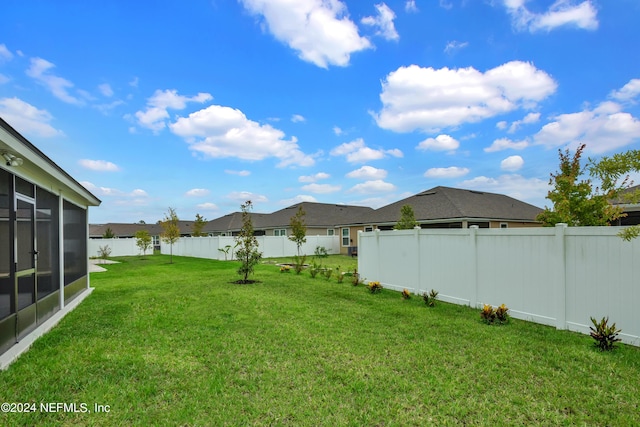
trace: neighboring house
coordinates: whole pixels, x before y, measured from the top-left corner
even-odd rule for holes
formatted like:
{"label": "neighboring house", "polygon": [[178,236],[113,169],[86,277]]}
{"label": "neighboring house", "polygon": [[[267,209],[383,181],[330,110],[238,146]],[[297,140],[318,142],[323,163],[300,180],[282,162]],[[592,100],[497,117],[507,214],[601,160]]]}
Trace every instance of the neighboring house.
{"label": "neighboring house", "polygon": [[356,220],[343,223],[340,228],[342,253],[351,253],[357,245],[357,231],[391,230],[399,220],[402,206],[409,205],[413,208],[416,220],[422,228],[467,228],[473,224],[481,228],[538,227],[542,224],[535,219],[542,209],[502,194],[438,186],[397,202],[385,206],[360,216]]}
{"label": "neighboring house", "polygon": [[[304,219],[307,235],[336,235],[339,224],[352,221],[362,215],[374,211],[368,207],[310,202],[301,202],[269,214],[259,213],[250,213],[255,235],[260,236],[289,236],[292,232],[290,225],[291,218],[296,215],[298,209],[301,205],[305,213]],[[238,234],[242,226],[242,212],[235,212],[211,221],[204,227],[204,231],[212,235],[221,235],[234,236]]]}
{"label": "neighboring house", "polygon": [[636,185],[627,189],[623,191],[620,197],[612,203],[623,208],[623,212],[627,215],[615,221],[612,225],[624,226],[635,225],[640,225],[640,203],[629,203],[626,199],[625,201],[624,195],[630,193],[640,192],[640,185]]}
{"label": "neighboring house", "polygon": [[87,238],[88,206],[97,206],[102,202],[51,160],[7,123],[0,118],[0,252],[0,369],[28,347],[30,340],[42,334],[85,297],[90,293],[88,267]]}

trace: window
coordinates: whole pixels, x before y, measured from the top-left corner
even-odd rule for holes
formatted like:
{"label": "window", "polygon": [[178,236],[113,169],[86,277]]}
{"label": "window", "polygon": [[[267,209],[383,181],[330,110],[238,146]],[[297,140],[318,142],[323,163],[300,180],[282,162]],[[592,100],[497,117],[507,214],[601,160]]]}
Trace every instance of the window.
{"label": "window", "polygon": [[275,229],[274,232],[274,236],[286,236],[286,229]]}
{"label": "window", "polygon": [[342,228],[342,246],[350,246],[350,229],[348,228]]}
{"label": "window", "polygon": [[508,223],[500,223],[500,228],[505,229],[503,228],[508,228]]}
{"label": "window", "polygon": [[364,227],[364,232],[372,232],[374,230],[373,226],[368,226]]}
{"label": "window", "polygon": [[335,230],[333,229],[327,229],[327,236],[334,236],[335,234]]}

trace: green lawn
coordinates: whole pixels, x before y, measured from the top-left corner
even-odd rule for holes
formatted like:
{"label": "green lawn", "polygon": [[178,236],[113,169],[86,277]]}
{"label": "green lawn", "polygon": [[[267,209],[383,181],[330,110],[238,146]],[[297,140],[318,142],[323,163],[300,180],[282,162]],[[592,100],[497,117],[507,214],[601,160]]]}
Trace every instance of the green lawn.
{"label": "green lawn", "polygon": [[[345,281],[282,272],[273,264],[261,264],[252,278],[260,283],[235,286],[237,263],[176,257],[171,265],[168,256],[154,255],[145,260],[124,257],[121,264],[107,265],[108,272],[92,274],[93,294],[0,376],[0,402],[36,402],[37,413],[1,413],[0,425],[99,425],[174,426],[261,425],[401,426],[450,425],[592,425],[627,426],[640,425],[640,349],[622,345],[610,354],[596,351],[590,337],[516,320],[500,327],[481,324],[478,310],[442,303],[429,309],[418,296],[403,302],[399,293],[386,290],[376,296]],[[39,404],[53,402],[85,404],[90,412],[42,413]],[[324,263],[331,266],[356,264],[354,259],[332,256]],[[94,413],[94,404],[109,405],[109,412]]]}

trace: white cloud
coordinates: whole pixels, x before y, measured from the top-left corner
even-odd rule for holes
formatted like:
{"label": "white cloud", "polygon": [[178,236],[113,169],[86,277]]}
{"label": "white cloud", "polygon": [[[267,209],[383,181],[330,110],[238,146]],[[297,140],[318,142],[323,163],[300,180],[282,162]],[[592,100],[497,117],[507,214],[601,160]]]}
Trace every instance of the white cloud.
{"label": "white cloud", "polygon": [[136,88],[137,88],[139,83],[139,79],[138,77],[134,77],[129,83],[130,86]]}
{"label": "white cloud", "polygon": [[250,171],[244,170],[237,171],[233,170],[225,170],[224,172],[228,174],[242,176],[248,176],[252,173]]}
{"label": "white cloud", "polygon": [[517,155],[513,155],[515,156],[510,156],[501,161],[501,169],[507,171],[514,172],[522,168],[524,161],[522,157]]}
{"label": "white cloud", "polygon": [[334,126],[333,129],[332,129],[335,135],[340,135],[344,134],[344,132],[340,127],[336,126]]}
{"label": "white cloud", "polygon": [[88,181],[83,181],[79,183],[95,195],[99,197],[114,197],[118,198],[117,203],[122,205],[131,204],[139,205],[148,203],[149,196],[147,192],[141,189],[135,189],[129,193],[118,189],[107,187],[99,187]]}
{"label": "white cloud", "polygon": [[302,190],[307,191],[312,193],[323,194],[327,194],[336,192],[341,190],[342,186],[338,185],[322,184],[313,183],[302,186]]}
{"label": "white cloud", "polygon": [[190,197],[202,197],[206,196],[210,194],[210,192],[208,189],[194,188],[195,189],[188,190],[185,194],[185,196]]}
{"label": "white cloud", "polygon": [[240,192],[232,192],[227,195],[226,198],[233,200],[239,203],[243,203],[249,200],[251,200],[254,205],[256,203],[267,202],[268,198],[265,196],[246,191],[242,191]]}
{"label": "white cloud", "polygon": [[169,125],[172,132],[186,139],[190,145],[190,149],[212,158],[220,158],[235,157],[246,160],[262,160],[268,157],[277,157],[280,161],[278,166],[282,167],[291,165],[304,166],[311,166],[316,162],[310,155],[306,155],[300,150],[295,137],[285,141],[285,133],[267,124],[262,125],[247,118],[240,110],[218,105],[212,105],[206,108],[177,119],[175,123]]}
{"label": "white cloud", "polygon": [[179,110],[185,109],[188,103],[192,102],[203,103],[212,99],[211,95],[207,93],[200,93],[196,96],[190,97],[179,95],[176,90],[156,90],[152,96],[147,101],[147,108],[143,111],[137,111],[135,115],[140,126],[153,130],[154,132],[158,132],[166,127],[166,121],[169,117],[168,109]]}
{"label": "white cloud", "polygon": [[338,0],[240,0],[245,8],[250,12],[263,18],[269,31],[273,34],[275,38],[284,43],[297,52],[302,60],[313,63],[319,67],[326,68],[330,65],[345,66],[349,64],[351,54],[372,47],[369,40],[359,35],[357,26],[349,19],[347,9],[344,3]]}
{"label": "white cloud", "polygon": [[508,125],[507,121],[500,121],[496,123],[496,128],[502,130],[506,129]]}
{"label": "white cloud", "polygon": [[322,172],[320,172],[313,175],[304,176],[300,176],[298,180],[300,181],[298,182],[312,183],[316,182],[319,180],[326,179],[330,177],[330,175],[326,173]]}
{"label": "white cloud", "polygon": [[215,203],[207,202],[205,203],[204,203],[196,205],[197,208],[200,209],[210,211],[216,211],[219,209],[217,205]]}
{"label": "white cloud", "polygon": [[610,95],[610,97],[617,100],[622,102],[626,101],[630,101],[637,97],[640,93],[640,79],[632,79],[619,90],[613,91]]}
{"label": "white cloud", "polygon": [[379,180],[384,179],[387,175],[387,171],[383,169],[379,169],[374,167],[368,166],[365,165],[358,169],[350,172],[345,175],[350,178],[373,180]]}
{"label": "white cloud", "polygon": [[119,171],[121,169],[117,165],[113,163],[108,161],[100,160],[81,159],[78,163],[84,168],[96,171],[107,171],[111,172],[115,171]]}
{"label": "white cloud", "polygon": [[453,5],[450,1],[446,0],[439,0],[439,5],[440,7],[448,10],[452,9]]}
{"label": "white cloud", "polygon": [[106,83],[98,85],[98,88],[102,95],[106,97],[110,97],[114,95],[114,93],[110,85]]}
{"label": "white cloud", "polygon": [[6,46],[5,44],[0,44],[0,62],[5,61],[9,61],[13,59],[13,55]]}
{"label": "white cloud", "polygon": [[525,140],[521,141],[513,141],[507,138],[501,138],[494,141],[491,146],[484,148],[484,152],[495,152],[504,150],[509,149],[521,150],[529,146],[529,142]]}
{"label": "white cloud", "polygon": [[415,65],[401,67],[387,75],[383,82],[380,96],[383,106],[382,110],[374,116],[380,127],[398,132],[408,132],[416,130],[431,131],[447,127],[455,127],[467,122],[476,122],[520,108],[531,108],[555,92],[557,84],[547,73],[526,62],[511,61],[483,73],[471,67],[458,69],[440,68],[442,69],[424,68]]}
{"label": "white cloud", "polygon": [[304,202],[317,202],[316,198],[310,195],[298,195],[294,197],[293,198],[280,200],[278,203],[279,205],[288,206],[299,203]]}
{"label": "white cloud", "polygon": [[463,42],[455,41],[456,40],[447,42],[446,46],[445,47],[444,52],[448,54],[453,54],[454,52],[464,48],[468,46],[470,44],[467,42]]}
{"label": "white cloud", "polygon": [[368,161],[381,159],[386,157],[388,155],[395,157],[403,157],[403,153],[398,149],[383,150],[381,149],[378,150],[367,147],[362,137],[355,140],[347,143],[344,143],[337,147],[331,150],[330,154],[334,156],[339,156],[343,155],[346,156],[347,161],[351,163],[363,163]]}
{"label": "white cloud", "polygon": [[396,188],[396,186],[392,184],[379,179],[375,180],[367,181],[363,183],[357,184],[350,189],[349,192],[352,192],[364,194],[368,194],[386,192],[394,191]]}
{"label": "white cloud", "polygon": [[50,72],[55,66],[54,64],[41,58],[32,58],[30,67],[26,72],[26,74],[44,86],[57,98],[67,103],[78,105],[83,105],[84,101],[69,94],[68,90],[75,86],[71,82],[63,78],[54,75]]}
{"label": "white cloud", "polygon": [[447,151],[454,151],[459,147],[460,143],[454,138],[449,135],[442,134],[434,138],[428,138],[419,143],[419,144],[416,148],[420,150]]}
{"label": "white cloud", "polygon": [[619,104],[612,102],[604,102],[592,110],[587,109],[581,112],[565,114],[555,117],[553,121],[543,126],[541,130],[533,137],[536,144],[541,144],[550,148],[568,144],[585,143],[589,152],[602,153],[626,146],[640,139],[640,120],[628,113],[622,112]]}
{"label": "white cloud", "polygon": [[414,13],[418,12],[418,9],[416,5],[415,0],[406,0],[405,5],[405,11],[409,13]]}
{"label": "white cloud", "polygon": [[398,40],[399,36],[395,28],[394,21],[396,17],[395,13],[384,3],[374,5],[377,11],[377,16],[368,16],[361,19],[362,23],[373,27],[377,27],[376,35],[380,35],[387,40]]}
{"label": "white cloud", "polygon": [[41,137],[52,137],[65,134],[61,131],[54,128],[49,123],[53,118],[51,114],[45,110],[41,110],[28,103],[14,97],[12,98],[4,98],[0,99],[0,115],[14,128],[24,135],[33,135]]}
{"label": "white cloud", "polygon": [[304,116],[298,114],[294,114],[291,118],[291,121],[295,123],[302,122],[306,121],[305,117],[302,117]]}
{"label": "white cloud", "polygon": [[580,29],[593,30],[598,28],[597,12],[591,0],[584,1],[578,4],[571,0],[556,0],[549,8],[546,12],[542,13],[531,12],[525,5],[527,0],[504,0],[505,6],[512,19],[513,26],[518,30],[529,30],[530,32],[543,31],[550,31],[559,27],[566,26],[575,27]]}
{"label": "white cloud", "polygon": [[451,178],[460,177],[465,175],[469,173],[469,168],[451,166],[453,167],[448,167],[432,168],[428,169],[424,174],[425,177],[430,178]]}
{"label": "white cloud", "polygon": [[543,180],[536,178],[526,178],[517,174],[506,174],[495,178],[480,176],[460,182],[457,187],[503,194],[524,201],[539,207],[544,206],[544,201],[549,189],[548,180]]}
{"label": "white cloud", "polygon": [[526,124],[530,124],[538,122],[540,118],[540,113],[535,113],[531,112],[533,113],[529,113],[521,120],[514,121],[509,128],[508,133],[514,133],[519,129],[521,125]]}

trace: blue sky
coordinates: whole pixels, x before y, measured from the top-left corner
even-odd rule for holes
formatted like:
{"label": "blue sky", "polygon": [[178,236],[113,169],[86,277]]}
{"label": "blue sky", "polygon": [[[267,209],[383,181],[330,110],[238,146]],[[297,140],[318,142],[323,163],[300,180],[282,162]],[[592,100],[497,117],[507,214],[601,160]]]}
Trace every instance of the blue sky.
{"label": "blue sky", "polygon": [[104,202],[89,212],[91,223],[157,221],[173,206],[181,219],[193,219],[198,212],[209,220],[239,209],[244,200],[252,199],[256,212],[271,212],[302,200],[379,207],[438,185],[505,193],[543,208],[550,174],[558,167],[558,149],[587,143],[587,155],[594,158],[640,147],[640,3],[636,0],[539,0],[389,0],[382,2],[355,0],[278,0],[106,1],[102,2],[6,0],[3,4],[3,24],[0,30],[0,115]]}

